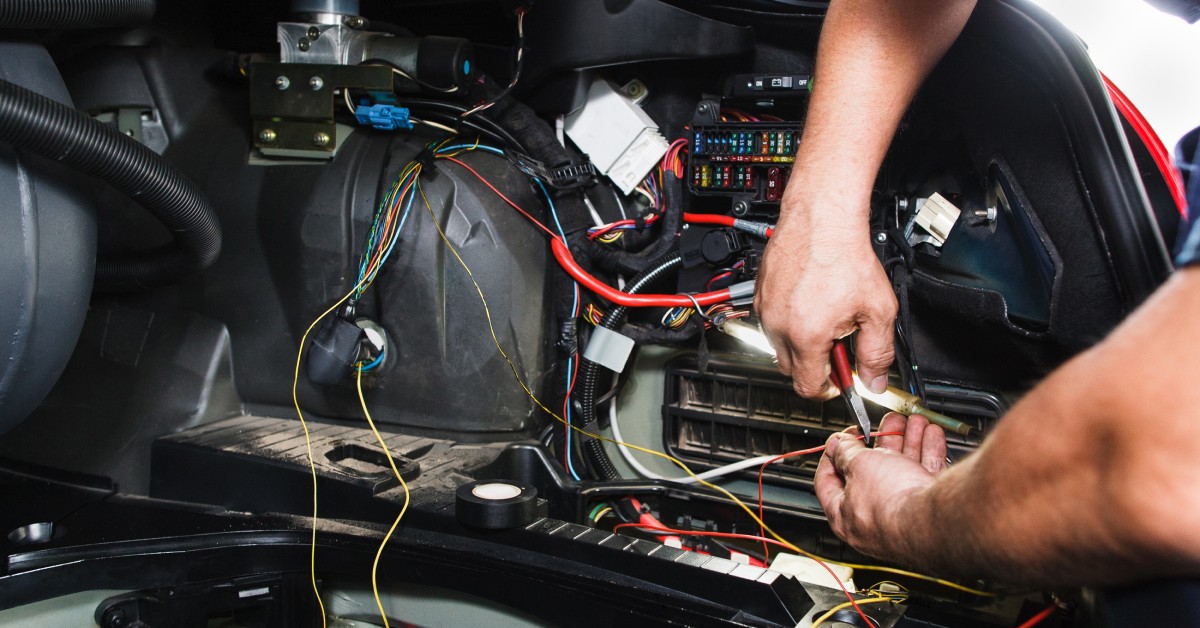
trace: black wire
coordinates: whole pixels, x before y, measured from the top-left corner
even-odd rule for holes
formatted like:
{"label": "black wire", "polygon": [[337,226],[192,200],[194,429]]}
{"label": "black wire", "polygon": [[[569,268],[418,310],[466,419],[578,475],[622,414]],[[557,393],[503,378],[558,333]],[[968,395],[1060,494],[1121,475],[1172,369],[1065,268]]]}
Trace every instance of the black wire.
{"label": "black wire", "polygon": [[[517,42],[516,63],[513,76],[510,82],[494,97],[486,103],[468,110],[461,116],[464,120],[468,115],[473,116],[477,115],[508,95],[518,83],[522,74],[524,63],[524,58],[525,36],[523,32],[519,35]],[[520,15],[517,20],[521,20]]]}
{"label": "black wire", "polygon": [[420,112],[419,118],[442,123],[452,127],[463,127],[481,135],[500,145],[520,149],[521,147],[511,135],[505,132],[501,135],[488,128],[476,124],[469,120],[463,120],[454,115],[435,112]]}
{"label": "black wire", "polygon": [[423,87],[442,93],[459,93],[461,90],[456,86],[436,86],[423,81],[407,70],[390,61],[380,58],[369,58],[362,61],[357,65],[367,65],[384,66],[403,73],[403,75],[394,75],[393,80],[402,79],[409,80]]}
{"label": "black wire", "polygon": [[503,138],[505,142],[514,147],[524,149],[523,144],[493,119],[480,112],[471,116],[470,120],[464,120],[460,114],[464,113],[470,109],[459,104],[440,100],[417,97],[411,97],[400,95],[397,99],[403,104],[411,109],[423,111],[433,109],[452,113],[456,123],[460,122],[465,125],[476,124],[487,129],[493,134]]}

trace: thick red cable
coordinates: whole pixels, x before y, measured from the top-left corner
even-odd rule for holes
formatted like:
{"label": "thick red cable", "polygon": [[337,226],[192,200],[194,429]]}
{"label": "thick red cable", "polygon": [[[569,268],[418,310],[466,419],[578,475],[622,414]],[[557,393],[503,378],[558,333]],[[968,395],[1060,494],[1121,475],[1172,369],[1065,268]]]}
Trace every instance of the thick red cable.
{"label": "thick red cable", "polygon": [[[714,214],[684,213],[683,218],[685,223],[696,224],[704,224],[730,227],[734,227],[737,219],[729,216]],[[774,228],[769,226],[766,230],[766,235],[769,239],[773,234]]]}
{"label": "thick red cable", "polygon": [[612,302],[625,307],[685,307],[710,305],[730,300],[732,293],[727,289],[693,295],[694,296],[653,294],[633,295],[622,292],[602,282],[582,269],[574,259],[566,243],[530,214],[511,200],[475,170],[463,162],[453,157],[446,156],[437,158],[450,161],[464,168],[470,172],[510,206],[515,209],[550,236],[551,248],[556,259],[566,272],[576,281],[591,291]]}
{"label": "thick red cable", "polygon": [[1186,201],[1186,193],[1181,176],[1172,159],[1171,155],[1156,132],[1132,102],[1106,75],[1102,74],[1102,78],[1107,91],[1117,110],[1133,129],[1147,149],[1167,185],[1179,212],[1186,217],[1187,206]]}
{"label": "thick red cable", "polygon": [[730,290],[726,289],[693,295],[695,303],[688,296],[660,294],[629,294],[618,290],[602,282],[582,269],[574,259],[565,243],[557,236],[551,239],[551,249],[558,262],[572,278],[589,290],[612,302],[625,307],[694,307],[696,303],[701,306],[710,305],[731,300]]}

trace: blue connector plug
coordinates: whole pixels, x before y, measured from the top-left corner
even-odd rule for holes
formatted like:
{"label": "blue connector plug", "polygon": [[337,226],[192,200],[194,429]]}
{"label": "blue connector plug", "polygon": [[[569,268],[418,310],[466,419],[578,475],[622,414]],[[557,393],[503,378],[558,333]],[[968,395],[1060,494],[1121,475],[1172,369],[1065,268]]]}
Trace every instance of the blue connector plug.
{"label": "blue connector plug", "polygon": [[358,123],[364,126],[370,126],[376,129],[391,131],[401,128],[410,130],[414,127],[409,117],[409,109],[390,105],[376,104],[369,106],[358,106],[355,110],[355,116]]}

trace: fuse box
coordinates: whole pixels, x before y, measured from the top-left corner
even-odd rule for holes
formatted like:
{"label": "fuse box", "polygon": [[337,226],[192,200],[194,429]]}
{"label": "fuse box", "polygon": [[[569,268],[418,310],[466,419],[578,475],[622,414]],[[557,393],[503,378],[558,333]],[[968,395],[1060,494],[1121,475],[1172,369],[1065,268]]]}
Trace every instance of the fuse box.
{"label": "fuse box", "polygon": [[697,108],[697,115],[690,130],[690,150],[687,178],[690,191],[699,196],[725,196],[733,199],[735,208],[740,208],[744,214],[753,204],[760,211],[773,211],[780,201],[795,158],[802,129],[800,122],[749,120],[728,121],[721,118],[719,105],[713,101],[703,101]]}

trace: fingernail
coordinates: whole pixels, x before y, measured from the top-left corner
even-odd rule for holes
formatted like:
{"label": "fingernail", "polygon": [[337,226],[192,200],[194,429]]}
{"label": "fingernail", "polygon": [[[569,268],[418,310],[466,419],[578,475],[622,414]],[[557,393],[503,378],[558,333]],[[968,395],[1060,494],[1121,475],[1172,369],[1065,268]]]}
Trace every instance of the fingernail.
{"label": "fingernail", "polygon": [[834,434],[827,442],[825,452],[825,453],[832,458],[835,454],[838,446],[842,439],[841,434]]}
{"label": "fingernail", "polygon": [[886,375],[880,375],[873,379],[868,385],[868,389],[872,392],[878,394],[886,391],[888,380]]}

